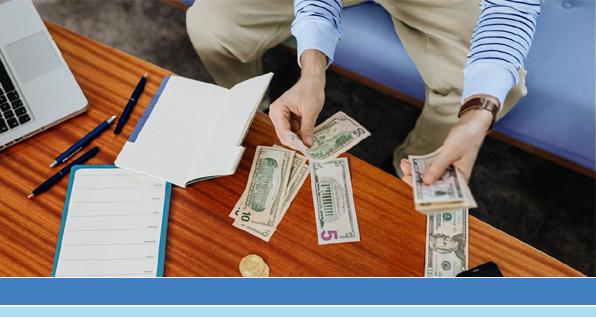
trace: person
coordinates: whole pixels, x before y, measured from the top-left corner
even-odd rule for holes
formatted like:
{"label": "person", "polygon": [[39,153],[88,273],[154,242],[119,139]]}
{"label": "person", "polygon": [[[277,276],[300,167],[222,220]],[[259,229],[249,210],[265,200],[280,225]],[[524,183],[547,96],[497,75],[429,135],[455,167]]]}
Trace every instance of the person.
{"label": "person", "polygon": [[[425,104],[415,126],[402,144],[395,149],[393,162],[397,175],[412,185],[411,167],[406,156],[427,154],[443,146],[441,154],[425,173],[422,180],[427,184],[433,184],[451,164],[458,168],[468,180],[487,131],[495,121],[503,117],[526,92],[524,62],[531,45],[540,9],[539,0],[375,0],[391,15],[395,30],[426,84],[426,97]],[[291,130],[298,133],[305,145],[312,146],[314,125],[325,101],[325,70],[333,61],[335,48],[341,36],[341,8],[363,2],[364,0],[307,0],[295,0],[293,7],[289,0],[264,1],[260,0],[197,0],[187,12],[187,29],[194,48],[217,84],[227,87],[262,73],[261,58],[266,50],[275,46],[289,37],[291,32],[297,39],[298,63],[302,69],[299,81],[271,105],[269,114],[281,143],[289,147],[296,148],[283,132]]]}
{"label": "person", "polygon": [[446,235],[440,234],[434,234],[429,237],[429,245],[430,249],[438,253],[444,254],[448,254],[452,252],[464,263],[467,262],[465,252],[466,241],[463,234],[461,233],[455,235],[452,237]]}

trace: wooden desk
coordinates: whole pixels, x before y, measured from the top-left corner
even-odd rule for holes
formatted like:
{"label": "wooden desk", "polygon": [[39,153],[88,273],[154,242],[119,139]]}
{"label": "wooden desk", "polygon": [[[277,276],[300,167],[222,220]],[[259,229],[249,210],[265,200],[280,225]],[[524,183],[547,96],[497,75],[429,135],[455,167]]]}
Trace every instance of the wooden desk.
{"label": "wooden desk", "polygon": [[[262,256],[271,268],[271,276],[347,276],[378,277],[423,276],[424,266],[426,217],[414,211],[411,188],[396,178],[348,154],[361,238],[361,242],[318,246],[310,180],[306,181],[270,242],[265,242],[234,227],[228,214],[244,190],[256,145],[273,145],[276,141],[273,127],[267,115],[258,113],[244,143],[247,148],[236,174],[196,183],[185,189],[173,187],[168,229],[165,268],[165,276],[239,276],[238,266],[242,257],[252,253]],[[89,101],[90,109],[82,115],[0,152],[0,276],[51,276],[68,180],[64,179],[49,191],[30,200],[27,195],[42,182],[55,173],[57,169],[48,167],[54,158],[100,123],[113,115],[119,116],[139,79],[145,72],[149,73],[146,89],[122,133],[116,136],[109,130],[87,148],[97,145],[101,150],[97,157],[87,164],[112,164],[162,80],[170,72],[51,24],[46,24]],[[490,261],[496,262],[505,276],[583,276],[579,272],[531,247],[470,216],[469,239],[469,264],[474,266]]]}

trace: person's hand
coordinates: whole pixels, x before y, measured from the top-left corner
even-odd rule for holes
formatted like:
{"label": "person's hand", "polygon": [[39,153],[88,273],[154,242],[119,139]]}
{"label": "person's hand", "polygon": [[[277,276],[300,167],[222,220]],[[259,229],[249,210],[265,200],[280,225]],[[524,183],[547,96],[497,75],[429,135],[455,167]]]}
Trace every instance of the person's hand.
{"label": "person's hand", "polygon": [[310,76],[305,77],[303,76],[292,88],[284,93],[281,97],[271,104],[269,115],[274,125],[278,137],[283,145],[296,149],[295,145],[287,135],[283,132],[288,131],[298,133],[305,145],[309,147],[313,145],[314,141],[313,131],[318,115],[322,109],[325,97],[324,90],[324,85],[319,78]]}
{"label": "person's hand", "polygon": [[[490,111],[484,110],[471,110],[462,115],[457,125],[452,128],[444,142],[442,151],[438,157],[426,171],[423,176],[423,181],[426,185],[430,185],[436,182],[444,173],[447,168],[452,165],[460,170],[468,183],[477,155],[492,121],[492,115]],[[412,186],[412,171],[410,162],[405,159],[401,159],[400,167],[404,173],[402,180]],[[498,103],[497,99],[490,97],[493,102]],[[478,96],[474,96],[467,99],[473,98]]]}
{"label": "person's hand", "polygon": [[327,57],[319,51],[310,49],[312,50],[305,50],[301,57],[302,71],[302,75],[298,82],[278,99],[270,105],[270,110],[269,115],[275,127],[276,133],[282,144],[289,147],[296,149],[294,143],[286,136],[285,131],[291,131],[297,133],[307,147],[311,147],[314,142],[314,128],[318,115],[322,109],[325,98],[324,90],[325,84],[325,71],[327,63]]}

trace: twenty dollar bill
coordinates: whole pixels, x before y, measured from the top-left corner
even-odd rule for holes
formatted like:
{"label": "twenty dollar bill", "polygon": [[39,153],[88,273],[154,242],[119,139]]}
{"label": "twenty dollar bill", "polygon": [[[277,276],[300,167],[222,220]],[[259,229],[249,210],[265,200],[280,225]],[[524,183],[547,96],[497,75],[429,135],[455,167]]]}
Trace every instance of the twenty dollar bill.
{"label": "twenty dollar bill", "polygon": [[456,210],[433,214],[427,216],[426,252],[425,261],[425,277],[454,277],[461,272],[467,270],[468,266],[468,209],[459,209]]}

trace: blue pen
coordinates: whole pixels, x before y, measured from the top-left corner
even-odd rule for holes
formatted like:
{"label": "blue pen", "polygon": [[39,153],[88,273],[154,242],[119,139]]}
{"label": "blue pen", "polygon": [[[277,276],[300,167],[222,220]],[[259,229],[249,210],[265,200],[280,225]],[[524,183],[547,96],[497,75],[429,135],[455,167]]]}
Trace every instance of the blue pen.
{"label": "blue pen", "polygon": [[55,159],[55,161],[50,164],[50,167],[54,167],[57,164],[66,162],[67,160],[95,139],[100,136],[102,132],[106,130],[114,120],[117,116],[113,116],[102,123],[84,137],[63,153]]}
{"label": "blue pen", "polygon": [[96,146],[72,162],[64,168],[50,178],[33,191],[27,198],[31,198],[34,196],[49,190],[49,188],[58,182],[61,178],[65,176],[69,173],[72,166],[81,164],[92,158],[96,156],[100,149]]}
{"label": "blue pen", "polygon": [[144,90],[146,79],[147,73],[141,78],[138,84],[121,115],[117,124],[114,131],[114,134],[118,134],[122,131],[123,127],[128,119],[138,99],[141,95]]}

